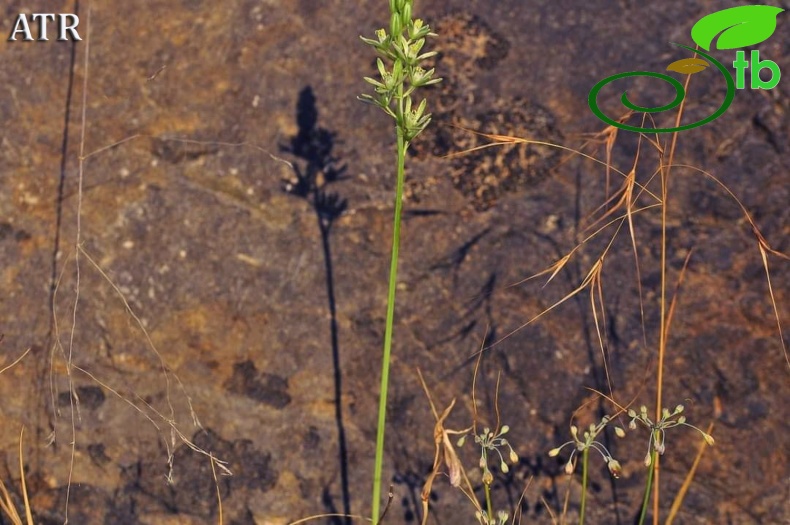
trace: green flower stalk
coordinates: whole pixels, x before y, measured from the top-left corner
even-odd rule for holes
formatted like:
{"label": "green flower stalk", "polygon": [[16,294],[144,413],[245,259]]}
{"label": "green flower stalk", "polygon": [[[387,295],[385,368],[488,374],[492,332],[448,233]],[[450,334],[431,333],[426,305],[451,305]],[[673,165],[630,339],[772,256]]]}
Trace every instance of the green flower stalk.
{"label": "green flower stalk", "polygon": [[[619,478],[621,471],[621,464],[611,455],[606,447],[596,439],[612,419],[605,414],[599,423],[590,425],[588,430],[584,431],[580,438],[578,426],[571,425],[570,430],[573,439],[549,451],[549,457],[557,457],[563,448],[569,445],[573,447],[568,461],[565,467],[566,474],[572,475],[576,466],[574,459],[578,451],[582,453],[582,488],[579,525],[584,525],[587,492],[589,452],[591,449],[596,451],[601,455],[611,474],[615,479]],[[625,432],[622,428],[614,426],[615,434],[620,438],[624,437]]]}
{"label": "green flower stalk", "polygon": [[[612,457],[608,450],[603,444],[596,440],[597,437],[609,423],[612,417],[605,415],[598,424],[591,424],[588,430],[583,431],[583,439],[579,435],[579,428],[572,424],[570,428],[573,440],[567,442],[549,451],[549,456],[554,457],[558,456],[562,449],[569,445],[574,447],[566,464],[565,469],[566,474],[571,475],[575,469],[574,455],[578,452],[584,452],[594,448],[602,457],[609,470],[613,477],[618,478],[621,470],[621,466],[619,462]],[[615,434],[620,438],[624,437],[625,433],[623,429],[615,426]]]}
{"label": "green flower stalk", "polygon": [[[507,448],[509,461],[515,465],[520,459],[509,442],[503,436],[509,432],[509,425],[503,425],[499,430],[493,431],[486,426],[480,434],[474,433],[474,442],[482,449],[479,461],[479,466],[482,472],[482,479],[484,486],[487,510],[475,516],[482,525],[501,525],[506,522],[508,517],[507,513],[501,511],[494,515],[490,488],[494,480],[493,474],[489,468],[489,456],[493,456],[493,451],[498,455],[499,467],[503,474],[507,474],[510,469],[500,449]],[[464,434],[457,442],[460,449],[464,444],[468,435]]]}
{"label": "green flower stalk", "polygon": [[426,112],[426,99],[415,105],[412,97],[416,89],[438,83],[441,79],[433,77],[434,69],[426,70],[419,65],[437,52],[421,53],[427,36],[437,36],[420,19],[412,19],[413,0],[390,0],[390,18],[389,31],[382,29],[375,31],[375,38],[360,37],[362,41],[374,48],[378,54],[377,67],[380,79],[365,77],[365,81],[373,87],[375,93],[358,96],[360,100],[379,107],[395,120],[397,141],[397,176],[393,235],[383,356],[378,417],[371,518],[373,525],[377,525],[380,519],[381,483],[389,372],[400,237],[400,230],[405,168],[405,153],[411,141],[425,129],[430,122],[432,116]]}
{"label": "green flower stalk", "polygon": [[661,411],[661,419],[656,422],[652,421],[648,415],[647,406],[641,406],[638,413],[630,408],[627,413],[631,419],[628,426],[632,430],[637,429],[637,423],[640,423],[651,431],[648,443],[648,450],[644,460],[645,466],[649,468],[641,512],[638,523],[641,525],[645,520],[651,487],[653,482],[655,469],[653,468],[659,455],[663,455],[666,449],[665,440],[665,431],[670,428],[681,426],[686,426],[699,432],[709,446],[713,446],[715,442],[713,437],[699,428],[687,422],[686,417],[682,414],[684,410],[684,405],[677,405],[673,412],[665,408]]}

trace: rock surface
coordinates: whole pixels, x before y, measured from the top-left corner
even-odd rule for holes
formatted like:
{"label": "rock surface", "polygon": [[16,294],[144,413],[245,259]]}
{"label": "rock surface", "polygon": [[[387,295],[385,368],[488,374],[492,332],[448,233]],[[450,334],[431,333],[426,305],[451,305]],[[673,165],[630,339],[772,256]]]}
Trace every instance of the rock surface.
{"label": "rock surface", "polygon": [[[383,336],[394,180],[393,128],[382,113],[356,101],[374,59],[359,39],[387,20],[387,2],[241,0],[145,2],[79,3],[81,43],[0,41],[0,260],[2,264],[0,371],[30,348],[30,352],[0,377],[2,479],[19,493],[18,453],[21,427],[28,486],[37,524],[71,523],[182,524],[218,523],[220,495],[224,523],[276,525],[319,513],[369,513],[381,344]],[[466,157],[440,157],[486,141],[457,127],[545,140],[576,148],[605,127],[586,106],[589,88],[607,75],[634,70],[660,71],[682,55],[667,42],[689,42],[690,25],[713,8],[704,3],[472,1],[419,2],[416,11],[438,30],[436,69],[446,81],[427,96],[436,124],[415,143],[409,163],[391,383],[385,474],[395,493],[387,522],[419,523],[420,491],[433,462],[433,416],[415,371],[421,369],[439,410],[458,399],[446,427],[461,429],[471,424],[474,354],[481,346],[509,336],[486,352],[475,382],[480,425],[494,426],[497,380],[499,416],[521,461],[494,483],[497,508],[519,508],[524,523],[551,523],[570,489],[569,522],[579,514],[580,478],[562,474],[569,450],[553,460],[546,452],[569,439],[569,419],[584,427],[611,410],[591,389],[608,392],[607,374],[618,402],[655,406],[660,284],[660,213],[657,207],[637,215],[639,276],[625,229],[607,251],[602,277],[607,361],[604,367],[587,289],[525,328],[518,328],[580,285],[614,233],[612,226],[583,246],[547,287],[546,277],[510,287],[560,259],[589,234],[590,217],[607,198],[607,174],[600,165],[537,145],[486,149]],[[670,186],[668,229],[670,295],[691,251],[667,343],[663,391],[666,406],[684,403],[689,421],[704,429],[713,421],[716,445],[705,452],[676,523],[781,523],[788,518],[789,366],[782,349],[757,243],[737,203],[698,171],[675,167]],[[790,83],[783,81],[773,91],[741,90],[728,112],[712,123],[681,135],[675,160],[712,173],[738,196],[774,250],[790,254]],[[623,466],[622,478],[613,482],[598,456],[592,456],[588,523],[633,523],[644,488],[647,433],[641,429],[607,445]],[[691,428],[669,430],[661,472],[662,522],[702,440]],[[475,522],[467,500],[439,475],[430,504],[439,522]],[[790,330],[790,264],[769,255],[772,287],[782,326]],[[693,76],[687,109],[689,119],[709,114],[721,101],[722,86]],[[790,19],[783,13],[775,36],[759,46],[761,55],[790,72]],[[0,27],[5,36],[18,12],[72,12],[71,2],[7,3]],[[639,145],[635,134],[619,133],[612,164],[628,173]],[[643,141],[637,179],[646,185],[659,161]],[[460,453],[472,481],[479,489],[478,451],[468,442]],[[670,96],[659,86],[635,82],[647,104]],[[82,102],[89,17],[90,41],[86,105]],[[610,174],[609,195],[620,184],[617,174]],[[604,159],[604,144],[585,150]],[[605,106],[618,112],[613,90]],[[233,473],[226,477],[212,456]]]}

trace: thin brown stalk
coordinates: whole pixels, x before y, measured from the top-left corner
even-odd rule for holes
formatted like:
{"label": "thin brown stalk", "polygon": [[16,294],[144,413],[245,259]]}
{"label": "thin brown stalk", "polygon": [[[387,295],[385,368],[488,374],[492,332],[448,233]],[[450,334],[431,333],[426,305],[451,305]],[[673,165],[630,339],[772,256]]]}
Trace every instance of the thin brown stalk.
{"label": "thin brown stalk", "polygon": [[[703,439],[700,444],[693,463],[688,472],[674,500],[664,525],[672,525],[673,522],[679,510],[691,484],[703,454],[708,445],[705,439]],[[709,436],[713,430],[714,424],[712,421],[708,427],[706,432]]]}
{"label": "thin brown stalk", "polygon": [[338,517],[342,518],[347,517],[352,519],[365,521],[372,522],[372,519],[369,517],[358,515],[351,515],[340,513],[326,513],[309,516],[289,523],[287,525],[299,525],[315,520],[326,518],[331,518]]}
{"label": "thin brown stalk", "polygon": [[73,304],[72,323],[69,339],[66,366],[69,393],[71,424],[71,438],[70,457],[64,507],[64,519],[67,524],[76,453],[76,421],[78,414],[77,402],[73,380],[73,370],[74,340],[77,323],[78,307],[80,299],[80,279],[79,248],[82,242],[82,216],[85,154],[86,116],[87,110],[91,24],[91,5],[89,1],[87,9],[85,47],[84,52],[81,121],[78,166],[78,180],[75,241],[75,292]]}
{"label": "thin brown stalk", "polygon": [[23,448],[24,427],[21,428],[19,442],[19,457],[20,479],[21,489],[24,501],[25,514],[27,525],[33,525],[32,513],[26,484],[24,465]]}
{"label": "thin brown stalk", "polygon": [[[526,492],[528,491],[531,484],[534,478],[535,477],[531,475],[527,481],[515,506],[515,509],[511,523],[514,525],[521,522],[522,510],[522,503],[526,496]],[[517,515],[518,517],[518,523],[517,520]]]}
{"label": "thin brown stalk", "polygon": [[31,350],[31,348],[29,348],[24,352],[10,364],[1,369],[0,370],[0,374],[1,374],[12,368],[17,364],[24,359]]}
{"label": "thin brown stalk", "polygon": [[[665,166],[661,158],[661,191],[662,195],[661,240],[661,287],[660,310],[659,355],[656,382],[657,386],[656,399],[656,421],[661,420],[662,406],[664,362],[666,350],[667,302],[666,304],[667,282],[667,223],[669,184],[671,168],[674,159],[679,133],[673,132],[670,144],[668,162]],[[660,475],[660,464],[659,455],[655,455],[656,459],[652,466],[654,471],[653,488],[653,525],[659,525]],[[685,106],[685,96],[681,101],[675,123],[675,128],[680,125]],[[683,89],[688,92],[691,75],[687,75]]]}
{"label": "thin brown stalk", "polygon": [[686,256],[678,278],[672,300],[670,304],[666,322],[665,337],[668,339],[672,321],[676,308],[681,287],[694,249],[691,249]]}
{"label": "thin brown stalk", "polygon": [[218,524],[223,525],[223,513],[222,500],[221,493],[217,476],[215,465],[215,459],[212,453],[210,451],[209,455],[211,468],[216,490],[218,505]]}

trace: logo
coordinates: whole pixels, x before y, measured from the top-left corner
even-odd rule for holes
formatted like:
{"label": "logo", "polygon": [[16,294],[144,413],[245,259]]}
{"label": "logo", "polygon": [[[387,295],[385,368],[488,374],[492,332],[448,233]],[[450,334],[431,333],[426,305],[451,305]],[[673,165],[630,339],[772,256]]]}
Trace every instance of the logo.
{"label": "logo", "polygon": [[[673,109],[683,101],[686,93],[682,84],[675,78],[665,74],[645,71],[635,71],[617,74],[603,79],[594,86],[588,95],[588,103],[593,113],[601,120],[620,129],[636,132],[655,133],[667,133],[683,131],[707,124],[722,115],[731,105],[737,89],[744,89],[746,85],[746,69],[750,68],[749,85],[752,89],[773,89],[782,77],[777,64],[770,60],[760,60],[759,50],[752,50],[747,61],[745,50],[738,50],[732,64],[736,71],[735,80],[725,66],[708,53],[717,37],[715,48],[721,50],[730,50],[756,45],[768,39],[776,30],[776,18],[784,9],[762,5],[746,5],[722,10],[707,15],[695,23],[691,31],[691,38],[701,50],[681,44],[671,44],[701,56],[678,60],[667,66],[667,71],[690,75],[704,71],[712,64],[723,76],[727,86],[725,98],[721,105],[712,115],[697,122],[669,128],[645,128],[628,125],[605,115],[598,106],[597,97],[602,88],[611,82],[627,77],[653,77],[669,83],[675,90],[675,99],[666,105],[658,107],[642,107],[631,102],[626,91],[621,95],[621,103],[631,111],[645,113],[657,113]],[[761,70],[768,70],[771,77],[764,81],[759,74]]]}

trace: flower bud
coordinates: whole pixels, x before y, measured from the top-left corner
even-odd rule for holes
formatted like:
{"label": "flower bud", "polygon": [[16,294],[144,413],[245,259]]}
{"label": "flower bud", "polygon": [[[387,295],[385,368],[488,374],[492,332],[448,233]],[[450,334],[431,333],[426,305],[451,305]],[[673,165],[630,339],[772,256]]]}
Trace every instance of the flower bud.
{"label": "flower bud", "polygon": [[483,483],[487,485],[491,485],[492,482],[493,484],[493,476],[491,472],[487,469],[485,469],[482,479]]}
{"label": "flower bud", "polygon": [[412,8],[411,3],[406,3],[403,8],[401,12],[401,20],[403,26],[407,26],[411,20],[412,16]]}
{"label": "flower bud", "polygon": [[610,459],[607,466],[611,474],[615,479],[619,479],[622,471],[621,465],[618,461],[614,459]]}
{"label": "flower bud", "polygon": [[394,13],[391,15],[390,26],[390,34],[394,38],[398,38],[398,36],[402,34],[402,30],[401,19],[398,13]]}

